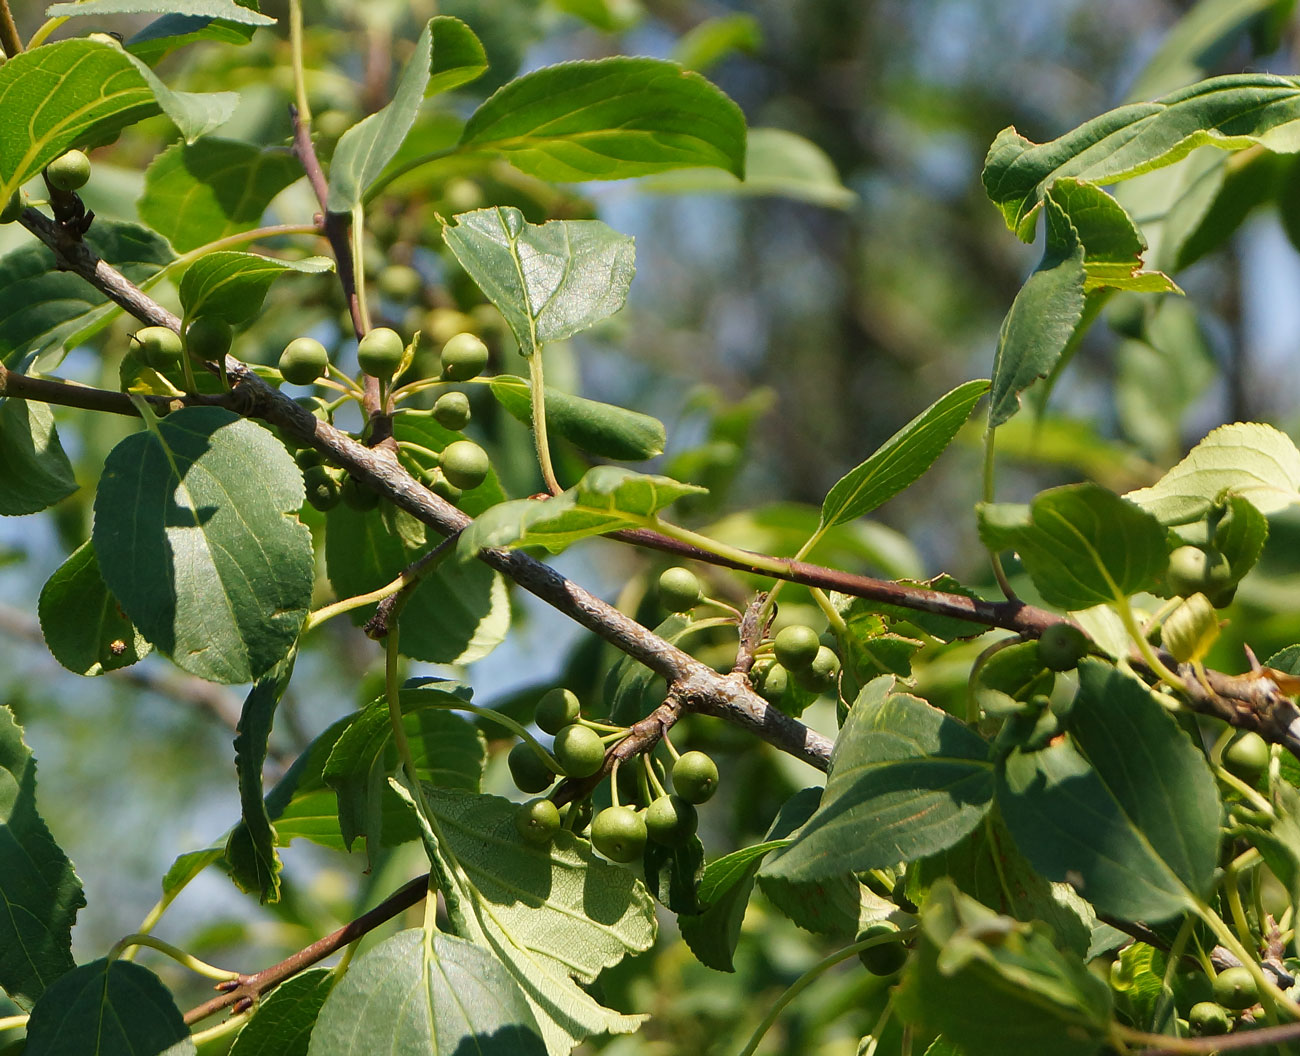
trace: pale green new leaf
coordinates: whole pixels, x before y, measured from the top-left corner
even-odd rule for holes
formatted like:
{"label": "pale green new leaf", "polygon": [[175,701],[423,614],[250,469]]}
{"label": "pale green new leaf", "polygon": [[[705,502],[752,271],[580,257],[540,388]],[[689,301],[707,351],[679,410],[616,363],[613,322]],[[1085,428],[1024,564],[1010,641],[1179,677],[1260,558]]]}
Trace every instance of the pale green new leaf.
{"label": "pale green new leaf", "polygon": [[223,250],[205,254],[187,269],[179,284],[180,298],[187,320],[203,315],[217,316],[234,325],[245,322],[258,314],[270,285],[275,279],[288,272],[319,274],[333,269],[333,262],[323,257],[311,257],[299,260],[286,260],[236,251]]}
{"label": "pale green new leaf", "polygon": [[392,100],[382,109],[370,115],[344,133],[336,146],[330,166],[327,208],[330,212],[349,213],[364,200],[365,193],[400,147],[416,118],[430,80],[430,64],[433,57],[433,22],[425,25],[406,67],[399,80]]}
{"label": "pale green new leaf", "polygon": [[53,505],[78,490],[74,473],[56,432],[52,412],[48,405],[31,401],[0,398],[0,515],[11,516],[34,513]]}
{"label": "pale green new leaf", "polygon": [[494,207],[456,215],[453,224],[443,227],[443,237],[456,259],[507,320],[525,355],[535,354],[542,344],[574,335],[622,309],[635,271],[633,239],[618,233],[600,221],[549,221],[542,225],[528,224],[519,210],[511,207]]}
{"label": "pale green new leaf", "polygon": [[482,548],[538,545],[557,553],[578,540],[627,528],[652,526],[657,513],[685,495],[703,493],[705,489],[659,476],[640,474],[614,466],[598,466],[588,471],[577,485],[547,500],[517,500],[499,504],[477,517],[462,533],[457,549],[462,562],[472,559]]}
{"label": "pale green new leaf", "polygon": [[[548,435],[562,437],[581,449],[600,456],[616,460],[637,461],[655,457],[663,452],[666,441],[665,427],[658,419],[625,408],[586,399],[546,386],[545,391],[545,406]],[[490,391],[512,417],[526,424],[531,422],[532,406],[531,393],[526,380],[512,375],[496,375],[490,379]]]}
{"label": "pale green new leaf", "polygon": [[192,407],[178,410],[119,443],[108,457],[95,502],[94,547],[105,582],[143,635],[184,670],[216,682],[251,682],[273,668],[292,648],[311,602],[314,564],[309,530],[296,519],[304,497],[301,473],[285,449],[268,431],[222,408]]}
{"label": "pale green new leaf", "polygon": [[863,516],[914,483],[933,463],[948,445],[968,418],[976,402],[989,388],[989,381],[981,379],[965,383],[943,396],[888,439],[864,462],[847,474],[831,488],[822,505],[821,525],[831,526]]}
{"label": "pale green new leaf", "polygon": [[1263,514],[1275,514],[1300,501],[1300,454],[1291,438],[1272,426],[1258,423],[1232,423],[1213,430],[1153,486],[1128,493],[1125,498],[1143,508],[1165,525],[1188,523],[1200,519],[1209,509],[1229,496],[1242,496]]}
{"label": "pale green new leaf", "polygon": [[560,181],[627,178],[677,168],[711,165],[744,176],[745,122],[739,107],[706,79],[669,61],[618,56],[598,60],[569,62],[543,68],[510,81],[490,97],[471,116],[460,139],[463,148],[501,151],[520,170],[542,179]]}
{"label": "pale green new leaf", "polygon": [[38,610],[42,633],[52,654],[63,666],[78,674],[92,676],[129,666],[148,654],[152,648],[121,610],[102,579],[92,545],[89,540],[76,549],[46,583],[40,594]]}
{"label": "pale green new leaf", "polygon": [[55,842],[36,808],[36,762],[9,707],[0,705],[0,899],[7,909],[0,917],[0,986],[20,1007],[28,1009],[57,980],[75,967],[71,952],[71,928],[85,900],[81,885],[71,862]]}
{"label": "pale green new leaf", "polygon": [[268,26],[276,24],[276,19],[263,14],[254,7],[241,6],[233,0],[81,0],[75,3],[59,3],[51,5],[45,11],[49,18],[69,18],[81,16],[99,16],[113,14],[169,14],[182,12],[186,15],[216,18],[256,26]]}

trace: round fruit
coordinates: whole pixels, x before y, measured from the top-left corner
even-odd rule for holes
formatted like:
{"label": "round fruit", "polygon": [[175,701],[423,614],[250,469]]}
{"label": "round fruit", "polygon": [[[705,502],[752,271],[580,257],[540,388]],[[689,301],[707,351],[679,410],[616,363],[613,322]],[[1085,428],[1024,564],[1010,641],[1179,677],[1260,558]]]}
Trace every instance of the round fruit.
{"label": "round fruit", "polygon": [[407,265],[390,265],[383,268],[379,273],[376,281],[378,289],[384,297],[394,301],[407,302],[417,298],[424,286],[424,280],[416,269]]}
{"label": "round fruit", "polygon": [[342,500],[349,508],[362,512],[368,511],[377,507],[381,497],[372,489],[349,474],[344,479],[340,488],[340,493]]}
{"label": "round fruit", "polygon": [[134,341],[133,350],[144,363],[158,370],[163,370],[175,364],[179,359],[182,352],[182,346],[180,336],[168,327],[158,326],[150,326],[137,331],[133,336]]}
{"label": "round fruit", "polygon": [[655,799],[646,810],[644,821],[649,838],[661,844],[669,846],[680,846],[694,835],[698,826],[698,812],[693,804],[678,794],[668,794]]}
{"label": "round fruit", "polygon": [[321,465],[307,467],[303,474],[307,501],[316,509],[324,512],[336,507],[340,499],[340,488],[332,475]]}
{"label": "round fruit", "polygon": [[441,351],[442,375],[450,380],[467,380],[477,377],[486,367],[489,356],[489,350],[483,341],[472,333],[464,332],[454,335],[446,341]]}
{"label": "round fruit", "polygon": [[83,187],[89,180],[91,169],[90,160],[84,152],[73,149],[50,162],[46,169],[46,176],[51,186],[58,190],[71,192]]}
{"label": "round fruit", "polygon": [[513,782],[520,791],[531,794],[543,791],[553,783],[556,776],[529,743],[521,741],[512,747],[506,758]]}
{"label": "round fruit", "polygon": [[668,612],[683,613],[690,611],[702,600],[703,594],[701,583],[696,575],[688,569],[681,567],[674,567],[666,570],[658,577],[658,590],[660,603]]}
{"label": "round fruit", "polygon": [[[899,941],[890,941],[859,951],[859,959],[870,973],[880,976],[891,976],[901,969],[907,961],[907,952]],[[887,935],[897,936],[898,930],[893,924],[883,921],[879,921],[870,925],[858,935],[858,942]]]}
{"label": "round fruit", "polygon": [[789,674],[788,669],[778,662],[774,661],[764,668],[757,688],[760,695],[769,703],[776,704],[785,694],[789,685]]}
{"label": "round fruit", "polygon": [[518,806],[514,819],[516,829],[525,842],[539,846],[549,844],[560,827],[561,821],[558,809],[550,799],[535,799]]}
{"label": "round fruit", "polygon": [[439,396],[432,409],[432,416],[441,425],[450,430],[459,431],[467,425],[471,418],[471,410],[468,397],[462,392],[449,392]]}
{"label": "round fruit", "polygon": [[777,633],[772,645],[777,659],[787,670],[797,672],[809,668],[816,658],[821,647],[818,635],[811,627],[796,624],[784,628]]}
{"label": "round fruit", "polygon": [[15,222],[22,213],[24,206],[21,190],[15,189],[8,201],[0,211],[0,225]]}
{"label": "round fruit", "polygon": [[487,454],[478,444],[467,440],[453,441],[441,452],[441,468],[447,479],[451,484],[463,490],[470,490],[480,485],[486,479],[490,466]]}
{"label": "round fruit", "polygon": [[1235,966],[1226,969],[1218,974],[1213,983],[1214,1000],[1225,1008],[1240,1011],[1251,1007],[1259,1001],[1257,982],[1251,972],[1243,966]]}
{"label": "round fruit", "polygon": [[1048,626],[1038,641],[1038,656],[1044,667],[1056,672],[1072,671],[1087,653],[1089,642],[1083,631],[1073,625],[1065,623],[1059,623]]}
{"label": "round fruit", "polygon": [[591,840],[594,847],[604,855],[614,861],[624,863],[630,862],[641,856],[644,850],[647,838],[646,824],[636,812],[625,806],[612,806],[601,811],[593,820],[591,826]]}
{"label": "round fruit", "polygon": [[391,379],[398,369],[404,356],[405,346],[399,334],[390,328],[380,327],[371,330],[361,338],[358,347],[358,360],[360,367],[365,373],[381,379]]}
{"label": "round fruit", "polygon": [[684,799],[695,804],[700,804],[709,800],[716,793],[719,777],[717,766],[708,755],[700,751],[689,751],[678,757],[672,767],[672,783],[675,792]]}
{"label": "round fruit", "polygon": [[328,352],[320,342],[310,337],[300,337],[288,342],[279,359],[278,366],[283,379],[291,384],[302,385],[311,384],[327,372],[329,364]]}
{"label": "round fruit", "polygon": [[832,689],[835,685],[841,670],[840,660],[834,651],[826,646],[820,646],[814,659],[807,669],[796,673],[796,678],[803,687],[813,692],[821,693]]}
{"label": "round fruit", "polygon": [[185,346],[190,355],[205,361],[221,360],[229,350],[232,342],[232,333],[230,325],[218,316],[200,316],[188,324],[185,331]]}
{"label": "round fruit", "polygon": [[599,771],[604,759],[604,746],[596,733],[588,727],[574,723],[563,727],[555,735],[553,751],[566,776],[574,778],[590,777]]}
{"label": "round fruit", "polygon": [[294,456],[295,463],[304,471],[314,466],[322,465],[323,457],[320,452],[313,448],[306,447],[297,451]]}
{"label": "round fruit", "polygon": [[1259,734],[1252,731],[1245,731],[1235,737],[1223,752],[1223,765],[1230,773],[1253,786],[1267,768],[1271,757],[1271,753],[1268,744]]}
{"label": "round fruit", "polygon": [[1214,1036],[1226,1034],[1230,1030],[1232,1021],[1226,1009],[1212,1001],[1201,1001],[1192,1006],[1188,1013],[1188,1023],[1193,1034],[1201,1036]]}
{"label": "round fruit", "polygon": [[1234,584],[1231,567],[1225,556],[1215,548],[1204,549],[1194,546],[1180,546],[1170,554],[1166,578],[1167,587],[1175,595],[1186,597],[1199,592],[1208,595],[1222,593]]}
{"label": "round fruit", "polygon": [[580,711],[580,703],[576,695],[566,688],[557,687],[548,691],[538,702],[535,709],[534,721],[540,729],[549,734],[557,734],[568,725],[575,723]]}

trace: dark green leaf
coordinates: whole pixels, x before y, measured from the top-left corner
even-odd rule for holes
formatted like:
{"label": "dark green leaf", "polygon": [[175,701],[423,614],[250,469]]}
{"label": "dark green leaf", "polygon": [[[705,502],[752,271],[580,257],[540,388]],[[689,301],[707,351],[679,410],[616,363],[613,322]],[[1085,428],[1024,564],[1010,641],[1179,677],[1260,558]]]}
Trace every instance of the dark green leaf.
{"label": "dark green leaf", "polygon": [[[630,725],[644,717],[663,700],[664,684],[661,677],[630,655],[621,654],[618,660],[609,670],[605,679],[603,696],[607,704],[609,718],[615,723]],[[692,622],[688,615],[673,613],[666,617],[654,630],[655,635],[676,646],[690,630]]]}
{"label": "dark green leaf", "polygon": [[979,509],[979,535],[991,551],[1016,550],[1043,599],[1064,609],[1077,610],[1118,601],[1141,590],[1149,589],[1167,565],[1167,544],[1161,523],[1142,509],[1095,484],[1064,485],[1038,494],[1029,508],[983,504]]}
{"label": "dark green leaf", "polygon": [[215,18],[256,26],[275,25],[276,19],[262,14],[254,7],[243,6],[232,0],[127,0],[79,0],[75,3],[56,3],[45,9],[49,18],[68,18],[82,16],[100,16],[112,14],[142,14],[146,13],[167,14],[182,11],[187,15]]}
{"label": "dark green leaf", "polygon": [[248,321],[258,314],[271,283],[277,278],[289,271],[316,274],[332,270],[333,263],[325,257],[312,257],[294,261],[266,257],[251,253],[223,250],[206,254],[187,269],[179,284],[180,299],[188,320],[202,315],[215,316],[235,325]]}
{"label": "dark green leaf", "polygon": [[563,63],[521,76],[494,93],[469,119],[460,142],[465,148],[501,150],[516,167],[538,178],[561,181],[628,178],[680,167],[713,166],[744,176],[745,122],[737,105],[701,76],[660,59],[619,57]]}
{"label": "dark green leaf", "polygon": [[1232,495],[1226,501],[1227,510],[1217,524],[1212,541],[1214,545],[1227,559],[1231,568],[1233,581],[1239,580],[1257,563],[1268,536],[1268,520],[1247,497]]}
{"label": "dark green leaf", "polygon": [[933,463],[948,445],[968,418],[976,402],[989,388],[989,382],[982,379],[965,383],[946,394],[893,435],[865,461],[840,479],[829,491],[822,505],[821,522],[826,526],[842,523],[865,515],[915,482]]}
{"label": "dark green leaf", "polygon": [[31,401],[0,398],[0,515],[12,516],[34,513],[53,505],[78,490],[74,472],[56,432],[52,413],[48,405]]}
{"label": "dark green leaf", "polygon": [[[652,458],[663,453],[666,437],[664,426],[658,419],[625,408],[586,399],[546,386],[545,405],[548,434],[566,439],[584,451],[615,460],[637,461]],[[528,384],[524,379],[510,375],[497,375],[490,380],[490,388],[495,398],[516,419],[527,424],[531,422],[532,402]]]}
{"label": "dark green leaf", "polygon": [[459,19],[445,15],[435,17],[431,22],[433,37],[433,54],[429,80],[424,92],[426,98],[470,82],[482,75],[488,69],[488,61],[482,44],[471,28]]}
{"label": "dark green leaf", "polygon": [[518,208],[496,207],[455,215],[455,223],[443,227],[443,238],[460,264],[505,317],[525,355],[535,354],[544,343],[571,336],[622,309],[635,271],[633,239],[616,232],[599,220],[553,220],[539,226],[527,223]]}
{"label": "dark green leaf", "polygon": [[1204,757],[1142,683],[1099,661],[1086,660],[1080,667],[1080,691],[1067,720],[1073,742],[1060,742],[1036,753],[1011,753],[999,778],[998,801],[1004,819],[1022,853],[1047,879],[1069,882],[1102,913],[1156,924],[1182,912],[1207,895],[1213,882],[1218,850],[1220,805],[1214,781]]}
{"label": "dark green leaf", "polygon": [[734,971],[732,960],[756,875],[767,853],[787,845],[789,840],[775,840],[742,849],[710,863],[705,867],[696,894],[702,909],[698,914],[678,916],[678,923],[683,939],[702,964],[720,971]]}
{"label": "dark green leaf", "polygon": [[124,615],[103,581],[91,542],[80,545],[48,580],[41,592],[38,609],[42,632],[49,650],[63,666],[81,675],[95,675],[129,666],[149,653],[151,646]]}
{"label": "dark green leaf", "polygon": [[288,979],[259,1001],[253,1016],[240,1031],[230,1049],[229,1056],[307,1056],[310,1039],[322,1006],[334,985],[336,976],[331,968],[314,968]]}
{"label": "dark green leaf", "polygon": [[145,174],[145,190],[138,205],[141,218],[183,253],[226,236],[256,227],[272,198],[302,175],[301,164],[286,150],[267,150],[239,141],[206,137],[191,146],[180,142],[169,147],[150,164]]}
{"label": "dark green leaf", "polygon": [[[129,52],[150,65],[156,65],[159,60],[176,49],[198,41],[211,40],[234,45],[245,45],[251,40],[256,27],[246,24],[183,14],[168,14],[156,19],[126,41],[126,47]],[[242,5],[256,9],[256,0],[246,0]]]}
{"label": "dark green leaf", "polygon": [[72,865],[54,840],[36,808],[36,763],[8,706],[0,706],[0,853],[0,897],[7,909],[0,917],[0,987],[23,1008],[29,1008],[61,976],[73,969],[70,932],[78,910],[86,904],[81,885]]}
{"label": "dark green leaf", "polygon": [[695,891],[703,874],[704,862],[703,845],[698,836],[693,836],[682,845],[669,847],[652,840],[647,842],[643,856],[643,871],[647,886],[655,898],[671,912],[678,914],[695,913],[700,907]]}
{"label": "dark green leaf", "polygon": [[988,745],[976,734],[941,711],[912,696],[891,692],[894,679],[882,676],[865,688],[850,710],[834,750],[826,790],[818,810],[796,835],[791,846],[767,863],[765,874],[797,880],[809,880],[915,860],[953,845],[975,827],[987,811],[993,797],[993,767],[988,758]]}
{"label": "dark green leaf", "polygon": [[295,517],[304,497],[301,473],[281,444],[264,429],[224,409],[193,407],[179,410],[122,441],[109,455],[95,501],[94,547],[104,581],[144,636],[182,668],[212,681],[235,683],[253,681],[274,667],[292,648],[310,606],[313,577],[311,534]]}
{"label": "dark green leaf", "polygon": [[1133,219],[1117,200],[1095,184],[1075,179],[1061,179],[1052,184],[1047,193],[1050,199],[1066,216],[1085,252],[1086,291],[1108,288],[1150,292],[1174,292],[1179,288],[1163,273],[1143,270],[1143,257],[1147,244]]}

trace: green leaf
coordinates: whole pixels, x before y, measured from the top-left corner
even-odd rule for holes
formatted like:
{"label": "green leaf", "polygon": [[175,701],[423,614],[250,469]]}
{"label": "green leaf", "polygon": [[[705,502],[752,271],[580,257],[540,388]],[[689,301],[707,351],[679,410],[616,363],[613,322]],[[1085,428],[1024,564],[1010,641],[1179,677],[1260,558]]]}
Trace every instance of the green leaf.
{"label": "green leaf", "polygon": [[[168,14],[155,19],[126,41],[126,49],[133,55],[152,66],[172,51],[195,42],[209,40],[238,46],[247,44],[251,40],[256,27],[243,23],[183,14]],[[245,0],[241,5],[256,10],[256,0]]]}
{"label": "green leaf", "polygon": [[1157,520],[1138,506],[1096,485],[1088,483],[1058,487],[1038,494],[1029,508],[984,504],[978,508],[980,537],[990,551],[1017,550],[1036,587],[1046,602],[1071,611],[1117,601],[1152,586],[1167,564],[1166,534]]}
{"label": "green leaf", "polygon": [[200,873],[209,866],[221,861],[224,850],[223,846],[212,846],[200,850],[183,853],[177,856],[162,879],[161,886],[164,899],[169,902]]}
{"label": "green leaf", "polygon": [[739,107],[707,80],[668,61],[620,56],[590,61],[567,62],[534,71],[506,84],[481,105],[470,118],[461,137],[461,147],[502,151],[515,167],[541,179],[559,181],[628,178],[671,169],[704,165],[722,169],[744,177],[745,123]]}
{"label": "green leaf", "polygon": [[1172,525],[1196,521],[1227,496],[1242,496],[1264,514],[1277,513],[1300,501],[1300,454],[1291,438],[1274,427],[1258,423],[1233,423],[1213,430],[1153,486],[1128,493],[1125,497],[1147,511],[1163,524]]}
{"label": "green leaf", "polygon": [[655,899],[671,912],[679,915],[693,913],[699,909],[696,889],[702,877],[704,866],[704,852],[702,842],[698,836],[693,835],[681,845],[669,847],[652,840],[647,842],[643,853],[642,864],[646,885]]}
{"label": "green leaf", "polygon": [[471,28],[458,18],[444,15],[432,18],[433,52],[429,81],[424,90],[425,99],[477,79],[488,69],[488,61],[484,47]]}
{"label": "green leaf", "polygon": [[[50,371],[57,367],[65,352],[100,329],[122,309],[79,275],[57,269],[51,252],[43,245],[25,245],[0,257],[0,357],[9,368],[18,369],[27,356],[35,355],[31,370]],[[138,225],[98,218],[83,240],[89,248],[138,286],[175,258],[170,247],[154,233]]]}
{"label": "green leaf", "polygon": [[1089,1056],[1100,1051],[1110,1031],[1112,1006],[1109,986],[1090,972],[1081,959],[1058,950],[1050,940],[1027,925],[999,915],[958,891],[950,882],[937,882],[922,912],[920,938],[896,998],[904,1018],[929,1032],[940,1031],[967,1056]]}
{"label": "green leaf", "polygon": [[977,825],[988,809],[993,797],[993,768],[984,739],[941,711],[910,695],[891,692],[895,680],[883,676],[866,687],[850,710],[834,749],[825,793],[817,811],[799,831],[790,847],[768,863],[764,873],[793,880],[808,880],[891,865],[931,855],[957,842]]}
{"label": "green leaf", "polygon": [[[607,702],[609,719],[616,724],[630,725],[644,717],[663,700],[666,687],[661,676],[628,654],[620,654],[619,659],[610,668],[605,678],[603,698]],[[673,613],[668,615],[653,631],[656,636],[674,645],[679,645],[692,628],[692,619],[689,615]]]}
{"label": "green leaf", "polygon": [[[663,453],[666,440],[665,428],[658,419],[621,407],[590,400],[545,386],[545,406],[548,435],[562,437],[584,451],[614,460],[637,461],[649,459]],[[497,375],[490,379],[490,391],[512,417],[526,424],[531,423],[532,401],[528,384],[524,379],[511,375]]]}
{"label": "green leaf", "polygon": [[322,1006],[333,988],[336,978],[332,968],[313,968],[292,977],[279,985],[269,994],[259,1000],[252,1017],[241,1029],[230,1049],[229,1056],[307,1056],[310,1039]]}
{"label": "green leaf", "polygon": [[106,584],[143,635],[183,669],[212,681],[236,683],[253,681],[273,668],[292,648],[311,602],[314,559],[309,531],[295,517],[304,497],[301,473],[281,444],[264,429],[221,408],[192,407],[179,410],[120,442],[108,456],[95,501],[94,548]]}
{"label": "green leaf", "polygon": [[[239,98],[233,93],[198,95],[170,92],[144,64],[122,50],[111,38],[63,40],[12,56],[0,69],[0,104],[8,133],[0,138],[0,200],[7,201],[15,190],[70,147],[108,142],[123,128],[163,111],[176,123],[189,142],[227,120]],[[50,84],[58,83],[58,92],[51,96]]]}
{"label": "green leaf", "polygon": [[744,848],[716,860],[705,867],[695,895],[703,909],[695,915],[680,915],[677,921],[683,940],[699,960],[708,967],[727,972],[734,972],[733,957],[739,938],[742,923],[758,870],[768,852],[789,845],[789,839],[771,841]]}
{"label": "green leaf", "polygon": [[51,986],[34,1008],[27,1026],[26,1056],[141,1056],[146,1053],[158,1056],[192,1056],[196,1051],[187,1026],[168,991],[154,973],[133,962],[101,959],[74,968]]}
{"label": "green leaf", "polygon": [[281,862],[276,849],[277,838],[264,801],[263,776],[269,740],[275,713],[292,676],[296,653],[292,653],[254,684],[245,701],[234,739],[236,771],[241,805],[241,823],[232,830],[224,852],[231,878],[240,889],[257,895],[261,903],[279,902]]}
{"label": "green leaf", "polygon": [[1156,1032],[1166,1032],[1172,1029],[1175,1009],[1173,991],[1163,983],[1167,969],[1167,958],[1165,953],[1141,942],[1133,942],[1120,951],[1110,975],[1112,988],[1119,996],[1124,1011],[1138,1029]]}
{"label": "green leaf", "polygon": [[1068,176],[1098,184],[1109,184],[1178,161],[1199,146],[1210,145],[1226,150],[1240,150],[1258,143],[1273,151],[1292,152],[1300,146],[1295,123],[1300,119],[1300,88],[1296,79],[1265,74],[1241,74],[1213,78],[1176,90],[1154,102],[1127,104],[1088,121],[1058,139],[1042,144],[1034,144],[1011,128],[1004,129],[995,140],[985,161],[983,180],[988,197],[1000,208],[1009,227],[1027,242],[1032,239],[1034,218],[1052,182]]}
{"label": "green leaf", "polygon": [[577,485],[545,501],[517,500],[500,504],[481,515],[462,532],[457,553],[466,562],[483,548],[539,545],[556,553],[578,540],[626,528],[651,526],[657,513],[685,495],[702,493],[704,489],[659,476],[638,474],[615,466],[598,466],[588,471]]}
{"label": "green leaf", "polygon": [[411,928],[393,936],[358,957],[324,1002],[307,1048],[308,1056],[371,1056],[379,1038],[387,1052],[424,1056],[536,1056],[547,1053],[530,1006],[500,961],[488,951],[455,936]]}
{"label": "green leaf", "polygon": [[253,144],[207,136],[195,144],[175,143],[151,162],[145,174],[145,189],[138,206],[141,218],[182,253],[227,236],[256,227],[273,198],[302,175],[301,165],[290,152],[280,149],[262,149]]}
{"label": "green leaf", "polygon": [[50,406],[32,401],[0,398],[0,515],[11,516],[34,513],[53,505],[78,490],[72,467],[59,440]]}
{"label": "green leaf", "polygon": [[48,647],[60,664],[78,674],[92,676],[129,666],[148,654],[152,647],[124,615],[103,580],[89,539],[75,550],[46,583],[40,594],[38,609],[42,632]]}
{"label": "green leaf", "polygon": [[187,320],[203,315],[216,316],[233,325],[248,321],[259,313],[266,294],[273,280],[290,271],[311,274],[318,274],[333,270],[333,263],[325,257],[311,257],[294,261],[266,257],[256,254],[223,250],[206,254],[187,269],[179,284],[180,298]]}
{"label": "green leaf", "polygon": [[843,477],[830,489],[822,506],[821,521],[823,526],[836,525],[865,515],[915,482],[933,463],[948,445],[968,418],[975,404],[989,389],[990,383],[982,379],[966,383],[947,393],[882,444],[869,458]]}
{"label": "green leaf", "polygon": [[397,152],[414,123],[430,80],[430,64],[434,57],[433,24],[431,20],[424,27],[406,67],[397,84],[392,100],[384,107],[348,129],[339,140],[330,163],[327,209],[335,213],[349,213],[363,202],[367,190]]}
{"label": "green leaf", "polygon": [[594,220],[553,220],[541,225],[527,224],[518,208],[496,207],[455,215],[454,224],[443,226],[443,238],[459,263],[505,317],[525,355],[534,355],[543,344],[574,335],[622,309],[635,271],[633,240]]}
{"label": "green leaf", "polygon": [[1147,244],[1133,219],[1117,200],[1095,184],[1075,179],[1060,179],[1051,185],[1046,194],[1064,213],[1085,250],[1086,291],[1108,288],[1133,290],[1143,292],[1175,292],[1179,289],[1168,277],[1159,272],[1143,270],[1143,257]]}
{"label": "green leaf", "polygon": [[72,927],[79,909],[86,904],[81,885],[70,861],[55,842],[36,808],[36,762],[9,707],[0,705],[0,900],[7,908],[0,916],[0,986],[21,1008],[29,1008],[60,977],[75,967],[70,950]]}
{"label": "green leaf", "polygon": [[187,16],[216,18],[254,26],[268,26],[276,24],[276,19],[262,14],[256,9],[241,5],[233,0],[184,0],[183,4],[176,0],[78,0],[77,3],[54,3],[45,10],[48,18],[69,18],[81,16],[100,16],[114,14],[141,14],[148,13],[167,14],[183,11]]}
{"label": "green leaf", "polygon": [[[927,634],[946,642],[975,637],[985,632],[985,625],[951,616],[928,613],[894,604],[832,592],[830,596],[833,605],[851,628],[857,623],[877,615],[885,617],[890,624],[901,623],[915,627]],[[900,586],[959,595],[982,602],[981,596],[945,572],[926,580],[897,579]]]}
{"label": "green leaf", "polygon": [[[702,72],[735,52],[755,53],[762,44],[762,29],[758,19],[751,14],[736,13],[709,17],[693,26],[679,37],[672,57],[684,67]],[[751,129],[751,135],[761,130]]]}
{"label": "green leaf", "polygon": [[644,178],[636,188],[643,193],[674,194],[723,194],[745,197],[780,197],[836,209],[850,209],[859,197],[842,183],[833,161],[820,147],[802,136],[778,128],[751,128],[748,133],[743,181],[730,172],[715,168],[694,168],[656,174]]}
{"label": "green leaf", "polygon": [[1066,722],[1074,742],[1062,741],[1036,753],[1013,752],[999,776],[998,800],[1002,815],[1020,850],[1039,872],[1051,880],[1069,882],[1102,913],[1155,924],[1185,911],[1207,895],[1213,883],[1218,851],[1220,802],[1213,778],[1204,757],[1143,684],[1100,661],[1085,660],[1080,669],[1080,691]]}

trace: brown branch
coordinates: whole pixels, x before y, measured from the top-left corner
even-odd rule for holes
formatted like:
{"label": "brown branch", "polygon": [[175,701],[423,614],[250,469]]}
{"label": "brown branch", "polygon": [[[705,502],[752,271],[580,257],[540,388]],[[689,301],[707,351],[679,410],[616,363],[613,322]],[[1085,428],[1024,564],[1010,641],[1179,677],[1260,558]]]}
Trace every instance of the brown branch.
{"label": "brown branch", "polygon": [[[0,396],[41,402],[127,416],[139,416],[139,412],[129,394],[35,377],[8,370],[0,363]],[[228,394],[214,395],[192,395],[181,397],[150,395],[144,397],[160,417],[184,406],[231,406],[232,400]]]}
{"label": "brown branch", "polygon": [[[1147,1048],[1133,1051],[1133,1056],[1193,1056],[1200,1053],[1205,1056],[1232,1051],[1240,1051],[1300,1040],[1300,1022],[1236,1032],[1232,1034],[1199,1038],[1178,1039],[1175,1046]],[[1153,1040],[1157,1035],[1141,1034],[1141,1040]],[[1132,1036],[1125,1034],[1126,1040],[1136,1040]]]}
{"label": "brown branch", "polygon": [[240,1006],[239,1011],[252,1007],[261,996],[278,984],[353,942],[422,900],[427,895],[429,878],[427,873],[410,881],[370,911],[278,963],[251,975],[242,975],[219,986],[223,991],[219,996],[189,1010],[183,1018],[187,1026],[196,1023],[227,1007]]}
{"label": "brown branch", "polygon": [[9,6],[8,0],[0,0],[0,47],[3,51],[6,58],[12,58],[24,50],[21,38]]}

